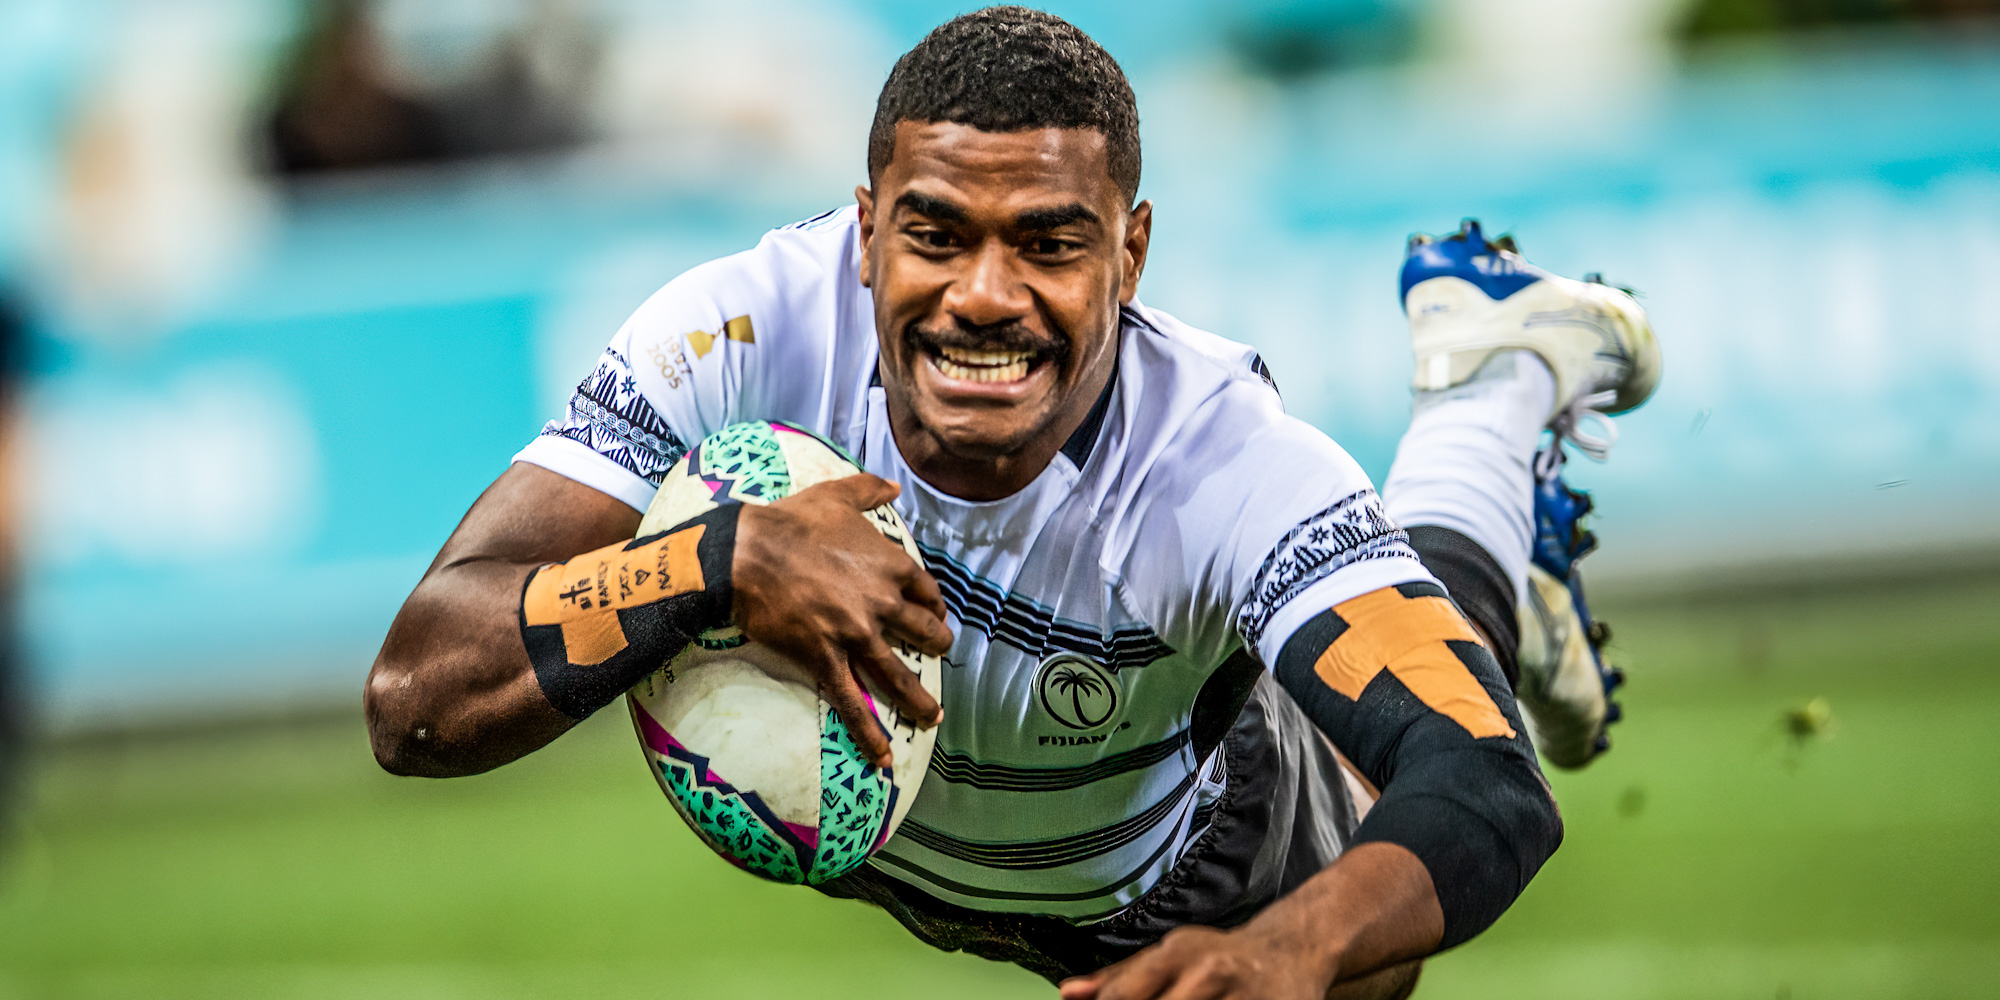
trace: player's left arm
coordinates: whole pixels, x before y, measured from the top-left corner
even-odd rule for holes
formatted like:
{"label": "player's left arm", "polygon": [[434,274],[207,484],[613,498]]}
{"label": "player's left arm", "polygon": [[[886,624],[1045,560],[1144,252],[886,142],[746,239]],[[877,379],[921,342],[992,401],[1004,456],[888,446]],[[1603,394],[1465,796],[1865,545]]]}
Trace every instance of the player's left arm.
{"label": "player's left arm", "polygon": [[1498,664],[1476,631],[1435,583],[1414,583],[1377,590],[1337,604],[1292,632],[1275,661],[1276,676],[1305,711],[1382,794],[1340,860],[1238,929],[1183,928],[1130,960],[1064,985],[1066,1000],[1143,1000],[1165,996],[1319,998],[1330,986],[1461,943],[1488,927],[1513,901],[1561,841],[1562,823]]}

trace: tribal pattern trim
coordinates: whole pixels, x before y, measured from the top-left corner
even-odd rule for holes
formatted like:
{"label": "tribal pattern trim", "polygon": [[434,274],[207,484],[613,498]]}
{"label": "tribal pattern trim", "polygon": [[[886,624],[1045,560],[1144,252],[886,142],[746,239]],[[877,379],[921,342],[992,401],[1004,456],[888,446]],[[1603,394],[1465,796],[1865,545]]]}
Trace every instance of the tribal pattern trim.
{"label": "tribal pattern trim", "polygon": [[689,449],[640,391],[628,360],[615,349],[607,348],[594,371],[577,386],[563,418],[546,423],[541,434],[569,438],[594,450],[656,486]]}
{"label": "tribal pattern trim", "polygon": [[963,626],[1038,658],[1060,651],[1075,653],[1094,660],[1113,672],[1147,665],[1175,653],[1148,624],[1132,622],[1103,631],[1098,626],[1056,617],[1053,609],[1019,593],[1012,593],[977,575],[951,557],[945,550],[918,542],[927,567],[937,581],[949,611],[960,620]]}
{"label": "tribal pattern trim", "polygon": [[1248,649],[1255,650],[1266,626],[1277,612],[1311,585],[1350,565],[1374,559],[1403,557],[1418,560],[1405,532],[1387,517],[1374,490],[1358,490],[1306,519],[1280,539],[1261,566],[1249,595],[1237,617],[1237,629]]}

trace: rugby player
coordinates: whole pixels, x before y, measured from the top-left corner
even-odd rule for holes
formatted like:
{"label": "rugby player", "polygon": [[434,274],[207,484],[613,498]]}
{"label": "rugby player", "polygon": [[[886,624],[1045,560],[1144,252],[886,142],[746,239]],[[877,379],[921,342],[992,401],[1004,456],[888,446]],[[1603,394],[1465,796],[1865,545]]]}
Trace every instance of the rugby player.
{"label": "rugby player", "polygon": [[[1414,240],[1404,282],[1419,362],[1416,411],[1386,485],[1387,507],[1357,465],[1325,435],[1290,416],[1256,353],[1141,304],[1154,207],[1141,200],[1136,102],[1119,66],[1091,39],[1054,15],[999,6],[948,21],[898,61],[881,94],[855,204],[769,233],[755,248],[681,274],[637,309],[568,404],[473,506],[394,622],[365,691],[375,755],[392,773],[437,776],[478,773],[531,753],[615,698],[709,627],[729,622],[809,668],[866,753],[886,764],[887,745],[861,702],[860,676],[939,737],[923,791],[897,834],[859,871],[821,889],[881,906],[926,943],[1021,964],[1073,998],[1407,996],[1423,957],[1471,938],[1501,915],[1558,845],[1562,828],[1509,682],[1534,529],[1535,456],[1545,428],[1575,437],[1578,418],[1637,404],[1658,366],[1643,315],[1624,292],[1541,273],[1469,225],[1447,238]],[[783,419],[838,442],[867,470],[764,506],[726,506],[644,540],[631,538],[663,475],[690,446],[732,422]],[[675,594],[588,608],[552,584],[568,572],[669,557],[680,560]],[[942,711],[891,651],[894,642],[946,655]],[[890,502],[906,517],[925,557],[918,567],[860,514]]]}

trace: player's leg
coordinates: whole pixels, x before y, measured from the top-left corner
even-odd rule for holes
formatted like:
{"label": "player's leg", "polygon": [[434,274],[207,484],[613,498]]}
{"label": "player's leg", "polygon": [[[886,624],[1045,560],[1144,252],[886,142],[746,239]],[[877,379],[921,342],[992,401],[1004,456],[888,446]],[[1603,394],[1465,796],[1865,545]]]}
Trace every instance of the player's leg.
{"label": "player's leg", "polygon": [[[1441,239],[1413,237],[1402,280],[1417,364],[1413,418],[1383,489],[1387,511],[1408,529],[1414,547],[1476,625],[1488,635],[1534,726],[1538,748],[1558,765],[1579,766],[1607,746],[1602,728],[1618,716],[1607,694],[1617,681],[1596,652],[1604,633],[1591,627],[1574,563],[1594,544],[1578,521],[1588,502],[1560,480],[1564,440],[1600,459],[1612,441],[1586,433],[1584,422],[1635,407],[1650,395],[1660,369],[1659,353],[1643,311],[1629,294],[1596,281],[1577,281],[1549,274],[1522,260],[1508,239],[1490,244],[1470,219],[1459,232]],[[1544,430],[1554,430],[1553,442],[1543,446]]]}

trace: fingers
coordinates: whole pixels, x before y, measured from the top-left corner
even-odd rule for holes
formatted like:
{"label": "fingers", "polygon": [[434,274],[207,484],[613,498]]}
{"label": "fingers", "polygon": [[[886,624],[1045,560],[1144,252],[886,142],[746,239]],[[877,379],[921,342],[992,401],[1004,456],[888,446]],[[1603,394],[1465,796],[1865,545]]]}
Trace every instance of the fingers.
{"label": "fingers", "polygon": [[907,718],[923,728],[929,728],[941,721],[941,706],[922,686],[920,676],[903,662],[884,641],[872,638],[853,651],[855,664],[875,681],[879,692]]}
{"label": "fingers", "polygon": [[1227,979],[1202,974],[1200,969],[1185,971],[1162,993],[1158,994],[1158,1000],[1219,1000],[1232,994],[1241,984]]}
{"label": "fingers", "polygon": [[1095,988],[1089,996],[1094,1000],[1152,1000],[1173,984],[1181,964],[1161,952],[1160,946],[1155,946],[1097,973]]}
{"label": "fingers", "polygon": [[1093,975],[1074,977],[1064,980],[1059,986],[1060,1000],[1096,1000],[1103,972]]}
{"label": "fingers", "polygon": [[798,492],[795,497],[819,496],[829,498],[856,511],[866,511],[890,502],[900,493],[900,486],[869,473],[863,472],[814,485]]}
{"label": "fingers", "polygon": [[1062,1000],[1207,1000],[1236,995],[1248,985],[1258,985],[1260,995],[1292,995],[1290,991],[1267,976],[1252,971],[1256,963],[1247,964],[1227,933],[1199,927],[1184,927],[1175,930],[1154,945],[1118,963],[1087,976],[1072,979],[1061,984]]}
{"label": "fingers", "polygon": [[940,614],[934,610],[901,601],[884,619],[884,624],[889,635],[903,641],[918,651],[934,656],[942,656],[949,651],[953,643],[953,635]]}
{"label": "fingers", "polygon": [[845,668],[845,657],[836,649],[828,649],[824,655],[830,665],[837,665],[840,669],[830,669],[821,674],[819,694],[834,710],[849,732],[860,752],[877,767],[887,767],[892,763],[891,748],[887,737],[867,702],[861,687],[851,670]]}
{"label": "fingers", "polygon": [[[917,566],[912,577],[904,583],[904,597],[929,610],[941,624],[947,620],[948,610],[939,587],[934,577],[922,566]],[[933,655],[942,655],[947,650],[938,650]]]}

